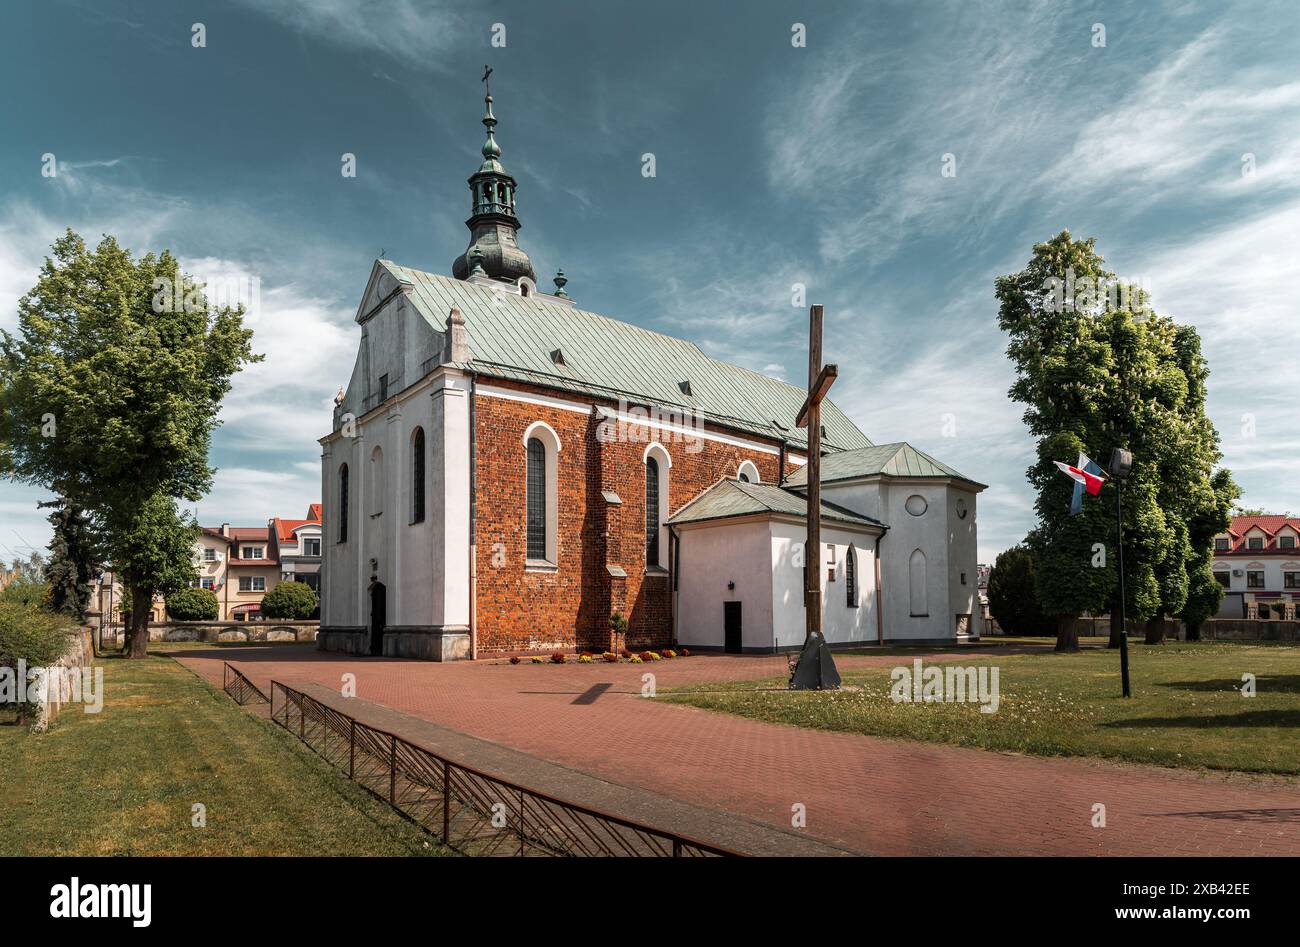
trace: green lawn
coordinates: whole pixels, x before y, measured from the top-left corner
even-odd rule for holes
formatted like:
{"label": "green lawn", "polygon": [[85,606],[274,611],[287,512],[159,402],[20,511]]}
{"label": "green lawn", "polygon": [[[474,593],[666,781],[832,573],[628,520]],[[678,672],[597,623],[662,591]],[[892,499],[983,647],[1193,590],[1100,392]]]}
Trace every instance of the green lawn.
{"label": "green lawn", "polygon": [[[994,714],[981,713],[977,704],[893,702],[890,696],[892,666],[842,673],[847,689],[832,693],[788,692],[785,680],[749,681],[661,692],[661,699],[790,725],[1044,755],[1089,755],[1176,767],[1194,767],[1300,775],[1300,647],[1292,645],[1167,642],[1155,647],[1130,642],[1133,699],[1120,698],[1119,652],[1097,648],[1064,655],[1047,650],[1026,654],[1007,654],[983,646],[948,664],[999,667],[1000,706]],[[1257,695],[1247,699],[1240,690],[1244,673],[1255,674]],[[899,658],[897,665],[910,667],[914,653]]]}
{"label": "green lawn", "polygon": [[[444,850],[430,837],[311,754],[290,735],[249,714],[170,659],[152,655],[145,660],[104,659],[105,698],[102,712],[88,715],[76,706],[64,710],[47,733],[36,735],[11,725],[8,715],[0,726],[0,855],[387,855],[442,854]],[[191,827],[193,804],[206,806],[207,827]]]}

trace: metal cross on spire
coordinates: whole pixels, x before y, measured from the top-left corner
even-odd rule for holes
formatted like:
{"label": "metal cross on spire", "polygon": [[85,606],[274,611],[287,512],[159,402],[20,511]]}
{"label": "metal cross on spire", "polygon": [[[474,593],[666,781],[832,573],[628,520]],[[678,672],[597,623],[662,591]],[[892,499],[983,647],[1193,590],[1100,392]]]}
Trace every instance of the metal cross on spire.
{"label": "metal cross on spire", "polygon": [[489,65],[485,64],[485,71],[481,80],[485,85],[485,94],[490,97],[490,76],[493,70]]}

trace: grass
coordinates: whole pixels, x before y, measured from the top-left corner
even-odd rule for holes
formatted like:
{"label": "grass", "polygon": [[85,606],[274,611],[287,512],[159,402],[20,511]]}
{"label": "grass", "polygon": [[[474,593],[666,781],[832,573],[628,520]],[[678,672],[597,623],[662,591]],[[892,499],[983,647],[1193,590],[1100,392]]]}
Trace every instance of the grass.
{"label": "grass", "polygon": [[[76,706],[64,710],[47,733],[37,735],[12,725],[0,725],[0,855],[424,855],[445,853],[435,840],[325,764],[286,733],[240,709],[228,698],[168,658],[153,655],[142,660],[102,659],[106,699],[101,713],[89,715]],[[207,827],[192,827],[192,805],[205,805]]]}
{"label": "grass", "polygon": [[[820,729],[1042,755],[1095,756],[1172,767],[1197,767],[1258,773],[1300,775],[1300,648],[1294,645],[1170,642],[1155,647],[1129,642],[1133,699],[1122,699],[1118,653],[1101,648],[1061,655],[1049,650],[1014,655],[984,648],[942,663],[999,667],[1000,704],[996,713],[981,713],[978,704],[893,702],[890,696],[892,666],[840,672],[847,689],[829,693],[789,692],[785,680],[747,681],[659,692],[662,699],[771,722]],[[1243,673],[1255,674],[1257,695],[1248,699],[1240,691]],[[897,666],[911,666],[912,653]]]}

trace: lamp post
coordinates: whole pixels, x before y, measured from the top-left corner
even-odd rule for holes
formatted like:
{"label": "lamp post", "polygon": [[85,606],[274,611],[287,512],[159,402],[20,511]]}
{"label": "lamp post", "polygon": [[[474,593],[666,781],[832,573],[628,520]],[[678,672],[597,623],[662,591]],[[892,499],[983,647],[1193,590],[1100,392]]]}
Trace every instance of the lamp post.
{"label": "lamp post", "polygon": [[1131,696],[1127,641],[1126,602],[1122,529],[1122,496],[1123,484],[1129,475],[1133,463],[1131,451],[1116,447],[1112,453],[1110,464],[1110,474],[1116,485],[1116,509],[1119,591],[1120,620],[1121,624],[1119,639],[1120,645],[1122,692],[1124,699]]}

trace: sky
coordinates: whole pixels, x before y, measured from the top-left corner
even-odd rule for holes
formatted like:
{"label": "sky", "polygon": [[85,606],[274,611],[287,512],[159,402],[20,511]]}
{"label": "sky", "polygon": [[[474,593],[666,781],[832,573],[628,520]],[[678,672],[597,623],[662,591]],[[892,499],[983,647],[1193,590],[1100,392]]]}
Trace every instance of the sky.
{"label": "sky", "polygon": [[[1033,525],[1033,497],[1024,478],[1035,448],[1007,391],[1013,379],[993,293],[995,277],[1024,268],[1035,244],[1063,230],[1094,238],[1111,271],[1150,290],[1157,311],[1198,327],[1211,371],[1208,409],[1247,506],[1300,513],[1299,435],[1289,356],[1300,348],[1300,12],[1292,0],[1254,3],[674,2],[418,2],[414,0],[41,0],[7,0],[0,15],[0,329],[16,327],[16,300],[34,284],[49,244],[68,226],[92,241],[111,233],[136,254],[170,247],[191,274],[261,287],[253,347],[267,357],[237,377],[213,439],[214,489],[196,508],[203,524],[263,525],[270,516],[299,517],[320,494],[318,438],[329,432],[332,396],[348,380],[360,331],[353,319],[375,257],[443,274],[468,243],[469,175],[480,163],[483,64],[491,63],[501,160],[517,180],[521,238],[545,292],[560,266],[580,307],[696,341],[709,355],[805,384],[808,311],[792,305],[794,283],[826,307],[825,360],[841,366],[832,397],[875,443],[905,440],[988,486],[977,505],[981,562],[1019,541]],[[0,561],[43,547],[50,539],[39,488],[0,482]],[[355,177],[341,174],[345,153],[355,156]]]}

